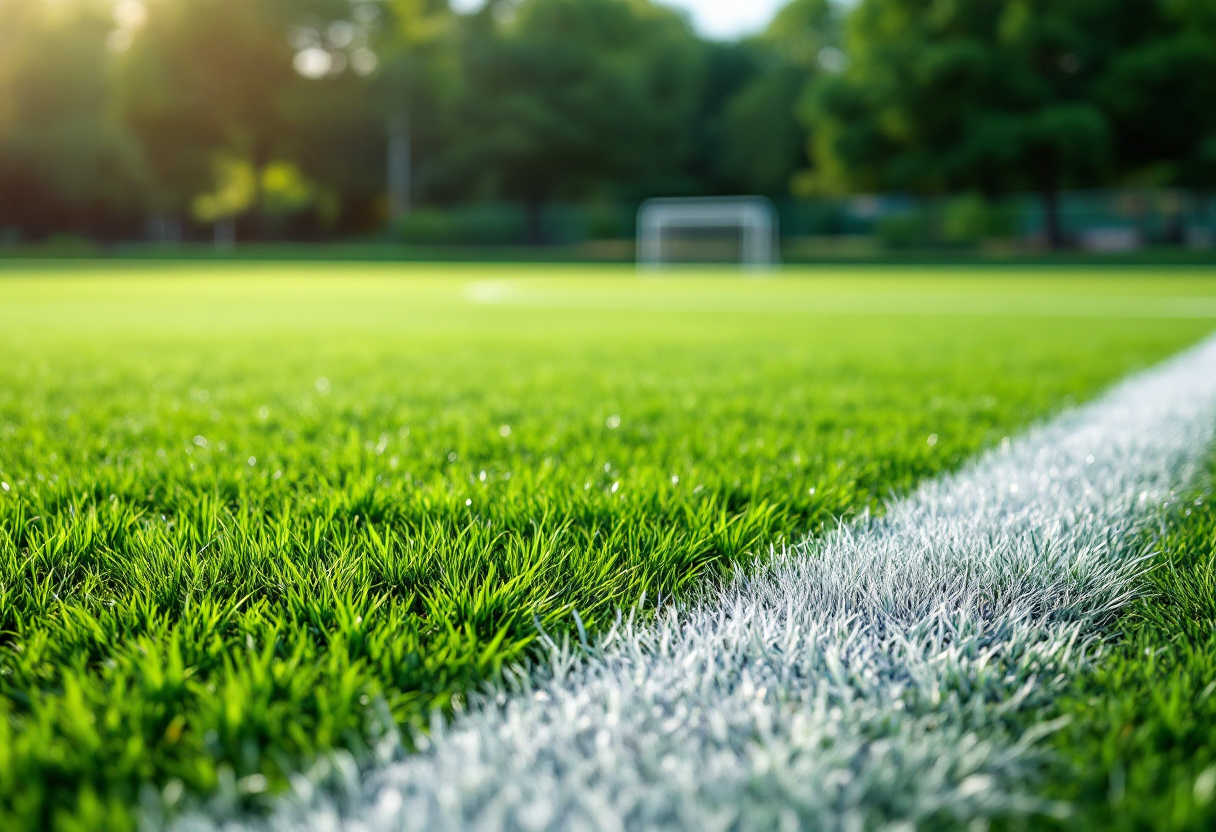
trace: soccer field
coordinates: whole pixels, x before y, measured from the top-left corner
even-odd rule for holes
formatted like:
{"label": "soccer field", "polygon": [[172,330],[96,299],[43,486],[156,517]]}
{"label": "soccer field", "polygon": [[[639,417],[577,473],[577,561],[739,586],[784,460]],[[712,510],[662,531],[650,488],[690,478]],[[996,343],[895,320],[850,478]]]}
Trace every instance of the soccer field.
{"label": "soccer field", "polygon": [[554,636],[603,631],[621,608],[651,617],[657,605],[692,601],[766,560],[772,551],[870,510],[1112,384],[1197,342],[1216,327],[1216,275],[1211,270],[941,269],[792,270],[758,281],[704,271],[643,280],[624,268],[82,263],[4,266],[0,273],[0,827],[17,829],[134,828],[142,798],[176,809],[222,793],[255,810],[321,753],[341,748],[363,756],[385,710],[397,725],[426,729],[434,711],[462,712],[468,694],[535,653],[539,625]]}

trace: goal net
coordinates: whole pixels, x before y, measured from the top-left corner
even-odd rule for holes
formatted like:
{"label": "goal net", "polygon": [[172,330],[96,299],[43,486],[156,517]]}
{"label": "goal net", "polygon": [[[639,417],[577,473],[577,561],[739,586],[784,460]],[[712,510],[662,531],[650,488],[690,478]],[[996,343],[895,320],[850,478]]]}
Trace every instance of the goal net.
{"label": "goal net", "polygon": [[763,270],[777,262],[777,225],[773,206],[767,199],[756,197],[731,197],[727,198],[670,198],[649,200],[641,206],[638,217],[637,260],[640,268],[659,269],[666,265],[681,263],[738,262],[746,269]]}

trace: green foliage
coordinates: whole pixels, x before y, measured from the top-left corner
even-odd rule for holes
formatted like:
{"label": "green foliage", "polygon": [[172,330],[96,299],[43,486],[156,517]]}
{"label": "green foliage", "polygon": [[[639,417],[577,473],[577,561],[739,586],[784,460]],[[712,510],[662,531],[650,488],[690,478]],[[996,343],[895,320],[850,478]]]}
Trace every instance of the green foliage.
{"label": "green foliage", "polygon": [[[366,85],[351,71],[338,78],[306,79],[292,65],[316,26],[350,25],[351,4],[338,0],[187,0],[149,3],[146,20],[131,35],[131,45],[115,57],[116,89],[125,123],[140,142],[155,190],[154,205],[160,211],[191,212],[202,222],[255,212],[255,223],[265,224],[267,215],[299,212],[316,201],[309,198],[284,201],[267,178],[291,169],[300,181],[313,180],[359,197],[366,180],[344,159],[361,146],[356,133],[370,129]],[[353,47],[332,60],[352,62],[357,49]]]}
{"label": "green foliage", "polygon": [[819,130],[815,141],[822,188],[901,188],[936,192],[961,187],[990,189],[1039,187],[1046,175],[1056,187],[1062,173],[1079,173],[1108,154],[1109,130],[1104,114],[1093,105],[1085,85],[1102,56],[1091,54],[1095,47],[1116,48],[1092,29],[1113,17],[1086,0],[1050,3],[1038,2],[925,3],[920,0],[866,0],[849,19],[847,42],[850,65],[843,74],[822,84],[811,104],[810,119]]}
{"label": "green foliage", "polygon": [[806,164],[807,133],[797,116],[798,105],[807,84],[820,72],[820,54],[838,47],[842,15],[839,7],[826,0],[795,0],[779,12],[764,33],[737,44],[708,44],[705,50],[701,110],[692,127],[695,144],[689,173],[698,181],[692,187],[708,192],[760,194],[778,198],[789,196],[792,177]]}
{"label": "green foliage", "polygon": [[1203,182],[1213,128],[1212,101],[1216,45],[1192,18],[1167,4],[1135,0],[1113,4],[1096,0],[1030,0],[959,3],[946,0],[865,0],[849,18],[846,42],[850,65],[843,73],[816,85],[805,112],[813,135],[814,168],[802,181],[807,190],[832,191],[899,189],[923,192],[1037,190],[1043,194],[1051,243],[1063,242],[1054,196],[1060,187],[1104,183],[1156,164],[1170,166],[1161,183]]}
{"label": "green foliage", "polygon": [[55,231],[105,235],[140,210],[145,185],[137,145],[123,128],[110,99],[106,74],[98,70],[107,57],[108,14],[100,3],[34,4],[19,0],[0,0],[0,195],[0,226],[23,226],[37,232]]}
{"label": "green foliage", "polygon": [[880,218],[876,224],[876,236],[888,247],[894,249],[933,246],[942,247],[969,246],[988,239],[1013,237],[1016,232],[1016,212],[1011,206],[995,204],[977,193],[922,203],[904,213],[892,213]]}
{"label": "green foliage", "polygon": [[844,18],[839,6],[827,0],[792,0],[778,12],[760,39],[775,48],[793,65],[808,73],[814,73],[824,68],[824,50],[839,49]]}
{"label": "green foliage", "polygon": [[972,243],[991,237],[1011,237],[1016,231],[1015,218],[1011,211],[993,205],[977,194],[971,194],[953,198],[943,207],[942,226],[942,237],[950,243]]}
{"label": "green foliage", "polygon": [[[629,204],[647,196],[754,192],[773,196],[894,190],[936,193],[1042,192],[1052,241],[1063,242],[1054,195],[1062,186],[1208,187],[1216,177],[1216,28],[1210,0],[870,0],[854,4],[792,0],[761,34],[737,43],[705,42],[674,12],[655,0],[494,0],[474,14],[460,14],[438,0],[0,0],[0,230],[31,241],[62,233],[117,241],[185,227],[187,237],[201,238],[212,220],[233,220],[240,240],[380,232],[407,202],[428,207],[506,200],[528,205],[531,242],[547,242],[539,221],[547,203],[616,200]],[[399,175],[388,199],[386,151],[391,143]],[[295,172],[284,188],[263,187],[266,173]],[[241,189],[232,187],[236,170],[253,171]]]}
{"label": "green foliage", "polygon": [[728,103],[723,114],[724,136],[718,163],[738,191],[781,197],[788,195],[791,178],[804,164],[806,136],[794,117],[795,104],[803,92],[804,79],[800,73],[788,67],[783,67],[764,73],[740,90]]}
{"label": "green foliage", "polygon": [[1075,810],[1062,822],[1041,824],[1071,830],[1208,830],[1216,823],[1216,511],[1208,495],[1187,502],[1159,544],[1160,552],[1148,577],[1147,594],[1123,619],[1108,658],[1058,705],[1058,714],[1072,720],[1054,739],[1059,769],[1051,772],[1049,797],[1072,802]]}
{"label": "green foliage", "polygon": [[525,242],[527,235],[527,219],[521,211],[513,210],[511,206],[492,203],[485,203],[456,210],[419,209],[402,218],[396,231],[403,242],[437,245],[509,245]]}
{"label": "green foliage", "polygon": [[[448,209],[423,208],[412,211],[396,224],[395,233],[404,242],[433,246],[513,246],[529,242],[529,216],[524,206],[487,201]],[[629,207],[616,204],[581,204],[557,203],[546,207],[539,217],[541,236],[546,243],[574,243],[599,239],[619,240],[632,234],[635,214]]]}
{"label": "green foliage", "polygon": [[644,179],[678,169],[689,150],[685,127],[695,108],[700,59],[697,41],[674,13],[642,0],[526,0],[518,5],[491,2],[472,31],[465,49],[464,152],[469,163],[493,192],[538,206],[553,196],[581,196],[607,190],[618,192]]}
{"label": "green foliage", "polygon": [[[1167,354],[1205,331],[1203,322],[999,319],[835,317],[787,311],[812,306],[817,293],[927,291],[947,299],[968,291],[1209,293],[1201,278],[1098,280],[1075,272],[1042,277],[855,273],[756,283],[701,277],[675,283],[631,280],[629,272],[445,269],[356,266],[202,268],[128,265],[8,271],[0,280],[0,730],[0,826],[7,829],[132,828],[139,790],[148,783],[170,801],[221,791],[254,805],[314,755],[336,747],[362,752],[380,700],[397,723],[421,728],[508,663],[527,661],[537,618],[553,632],[570,632],[573,610],[593,629],[645,598],[688,598],[788,540],[879,503],[1127,370]],[[468,293],[494,291],[476,280],[538,278],[533,284],[569,306],[553,309],[471,304]],[[667,311],[612,311],[596,298],[645,307],[657,291]],[[724,311],[695,311],[716,297]]]}
{"label": "green foliage", "polygon": [[1216,183],[1216,109],[1210,105],[1216,98],[1216,32],[1177,27],[1117,54],[1097,93],[1111,114],[1122,168],[1153,184],[1171,185],[1186,184],[1211,186]]}

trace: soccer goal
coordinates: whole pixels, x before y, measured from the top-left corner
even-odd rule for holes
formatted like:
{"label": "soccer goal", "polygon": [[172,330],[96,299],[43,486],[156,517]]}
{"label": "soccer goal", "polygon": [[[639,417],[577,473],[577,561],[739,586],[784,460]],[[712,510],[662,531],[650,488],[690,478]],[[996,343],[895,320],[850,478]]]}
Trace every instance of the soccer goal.
{"label": "soccer goal", "polygon": [[730,197],[726,198],[668,198],[647,200],[639,210],[637,226],[637,262],[641,269],[656,270],[673,263],[712,262],[735,261],[750,270],[765,270],[778,261],[776,214],[770,201],[759,197]]}

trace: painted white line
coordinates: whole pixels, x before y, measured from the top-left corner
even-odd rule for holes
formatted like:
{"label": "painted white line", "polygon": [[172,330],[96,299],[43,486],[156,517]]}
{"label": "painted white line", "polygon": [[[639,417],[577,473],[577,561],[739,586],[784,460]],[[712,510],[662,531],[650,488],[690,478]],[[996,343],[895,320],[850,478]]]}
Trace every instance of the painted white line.
{"label": "painted white line", "polygon": [[498,280],[473,283],[465,291],[465,300],[477,304],[549,309],[650,312],[725,312],[740,313],[927,316],[1167,319],[1216,319],[1216,296],[1038,294],[1005,292],[896,292],[892,291],[848,292],[815,290],[772,292],[717,287],[700,291],[690,289],[641,287],[629,292],[619,287],[548,287],[529,281]]}
{"label": "painted white line", "polygon": [[265,828],[279,830],[822,830],[909,829],[950,818],[967,822],[1043,808],[1026,791],[1042,730],[1019,735],[1015,729],[1093,657],[1093,632],[1133,596],[1144,530],[1160,519],[1162,506],[1202,480],[1216,429],[1216,339],[1212,339],[983,457],[957,474],[926,484],[879,519],[855,523],[777,556],[770,566],[690,609],[667,612],[656,625],[617,627],[588,657],[563,647],[539,676],[516,678],[514,690],[478,703],[446,729],[439,724],[421,752],[409,757],[384,746],[382,765],[361,775],[349,764],[324,763],[263,821],[226,819],[221,802],[177,825],[181,830]]}

